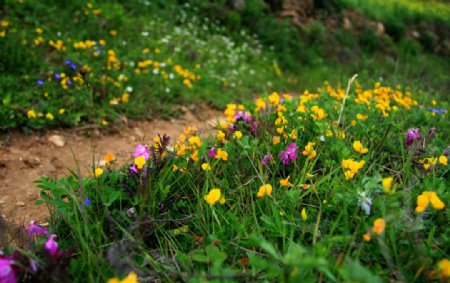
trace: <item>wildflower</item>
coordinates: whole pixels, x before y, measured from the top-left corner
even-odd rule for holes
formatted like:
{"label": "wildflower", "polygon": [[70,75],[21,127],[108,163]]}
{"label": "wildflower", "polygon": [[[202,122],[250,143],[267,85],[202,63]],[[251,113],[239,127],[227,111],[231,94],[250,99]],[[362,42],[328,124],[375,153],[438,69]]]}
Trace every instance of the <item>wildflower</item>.
{"label": "wildflower", "polygon": [[344,171],[344,173],[346,180],[352,179],[360,169],[364,166],[365,162],[364,160],[359,161],[359,162],[352,159],[348,159],[346,160],[342,160],[342,168]]}
{"label": "wildflower", "polygon": [[91,205],[91,200],[88,198],[86,198],[84,202],[84,205],[88,206]]}
{"label": "wildflower", "polygon": [[280,143],[280,137],[278,136],[274,136],[273,139],[273,144],[276,145]]}
{"label": "wildflower", "polygon": [[16,274],[12,266],[13,266],[15,262],[12,258],[5,256],[0,255],[0,282],[9,283],[13,283],[17,282],[17,279]]}
{"label": "wildflower", "polygon": [[265,196],[271,196],[272,190],[272,186],[269,184],[265,184],[260,187],[258,192],[257,195],[258,198],[261,198]]}
{"label": "wildflower", "polygon": [[141,144],[137,145],[135,150],[133,154],[133,157],[137,157],[141,156],[145,158],[145,160],[148,160],[149,156],[150,158],[150,153],[148,147],[149,146],[139,145]]}
{"label": "wildflower", "polygon": [[304,156],[308,156],[309,161],[310,160],[314,159],[317,155],[316,151],[313,148],[313,146],[316,144],[312,142],[308,142],[308,144],[306,145],[304,150],[303,153]]}
{"label": "wildflower", "polygon": [[49,238],[44,245],[45,249],[47,249],[49,252],[51,256],[55,256],[58,252],[59,251],[57,242],[56,241],[57,236],[54,234],[52,234]]}
{"label": "wildflower", "polygon": [[388,178],[383,178],[382,182],[383,188],[386,193],[389,193],[391,190],[393,179],[393,177],[386,177]]}
{"label": "wildflower", "polygon": [[199,157],[198,159],[198,150],[196,150],[192,153],[191,157],[193,161],[198,161]]}
{"label": "wildflower", "polygon": [[291,161],[296,159],[298,156],[298,151],[297,147],[295,143],[291,143],[287,148],[286,151],[281,151],[279,155],[280,159],[281,159],[283,164],[285,165],[289,165]]}
{"label": "wildflower", "polygon": [[362,120],[363,121],[367,119],[368,117],[369,116],[365,115],[358,113],[356,116],[358,120]]}
{"label": "wildflower", "polygon": [[233,136],[233,138],[238,140],[242,138],[243,135],[241,131],[236,131]]}
{"label": "wildflower", "polygon": [[201,139],[197,136],[193,136],[188,139],[189,144],[195,146],[200,147],[202,144]]}
{"label": "wildflower", "polygon": [[175,163],[172,168],[172,172],[177,172],[179,168],[178,167]]}
{"label": "wildflower", "polygon": [[415,210],[418,213],[423,213],[428,206],[430,202],[432,206],[432,207],[437,210],[441,210],[441,209],[445,208],[445,205],[440,199],[435,192],[430,191],[426,191],[417,197],[417,206]]}
{"label": "wildflower", "polygon": [[363,240],[367,242],[369,242],[371,240],[371,236],[369,232],[366,232],[363,236]]}
{"label": "wildflower", "polygon": [[112,153],[108,153],[104,155],[104,160],[107,165],[111,164],[115,161],[115,157]]}
{"label": "wildflower", "polygon": [[139,156],[135,158],[134,163],[137,167],[138,170],[139,168],[139,170],[143,168],[146,162],[146,160],[144,156]]}
{"label": "wildflower", "polygon": [[219,147],[215,156],[216,159],[222,159],[223,161],[227,161],[228,155],[228,153],[220,148]]}
{"label": "wildflower", "polygon": [[438,266],[441,273],[444,277],[450,277],[450,260],[447,259],[443,259],[439,261]]}
{"label": "wildflower", "polygon": [[217,201],[218,202],[221,204],[223,204],[225,203],[225,199],[223,195],[221,194],[221,190],[217,188],[214,188],[208,193],[209,194],[204,196],[205,201],[210,205],[215,205]]}
{"label": "wildflower", "polygon": [[40,86],[42,86],[44,83],[44,81],[42,80],[37,80],[36,83]]}
{"label": "wildflower", "polygon": [[127,277],[126,277],[122,280],[120,280],[115,277],[108,280],[107,283],[138,283],[138,278],[136,273],[132,272],[130,272]]}
{"label": "wildflower", "polygon": [[100,177],[103,173],[103,169],[101,168],[96,168],[94,172],[95,177]]}
{"label": "wildflower", "polygon": [[28,118],[32,119],[36,118],[36,114],[34,110],[28,110],[27,114]]}
{"label": "wildflower", "polygon": [[358,140],[353,142],[353,149],[357,152],[361,154],[366,154],[368,152],[368,148],[364,148],[364,147],[360,141]]}
{"label": "wildflower", "polygon": [[448,160],[447,156],[443,155],[439,157],[439,162],[443,165],[447,166],[448,164]]}
{"label": "wildflower", "polygon": [[369,215],[371,210],[372,200],[365,192],[359,192],[358,195],[358,204],[364,211],[366,215]]}
{"label": "wildflower", "polygon": [[289,176],[285,179],[280,180],[280,185],[284,187],[290,187],[293,185],[289,182],[290,176]]}
{"label": "wildflower", "polygon": [[212,147],[209,151],[207,155],[209,156],[207,157],[214,158],[216,155],[216,151],[215,147]]}
{"label": "wildflower", "polygon": [[54,115],[52,113],[48,113],[45,115],[46,119],[50,120],[54,120]]}
{"label": "wildflower", "polygon": [[406,144],[407,146],[411,146],[414,142],[415,140],[419,140],[421,137],[420,133],[418,128],[412,128],[414,129],[410,129],[407,131]]}
{"label": "wildflower", "polygon": [[210,171],[211,169],[211,168],[210,164],[206,163],[203,163],[201,166],[201,168],[205,171]]}
{"label": "wildflower", "polygon": [[271,154],[266,154],[262,159],[262,163],[263,165],[267,165],[274,160],[273,159],[273,158]]}
{"label": "wildflower", "polygon": [[307,219],[307,215],[306,210],[304,207],[301,212],[301,216],[304,221],[308,220]]}
{"label": "wildflower", "polygon": [[32,220],[26,229],[27,232],[30,236],[35,234],[42,235],[47,235],[49,234],[48,230],[36,224],[36,221]]}
{"label": "wildflower", "polygon": [[217,136],[216,137],[219,142],[224,143],[225,141],[225,133],[219,130],[217,133]]}
{"label": "wildflower", "polygon": [[374,221],[373,230],[373,232],[378,235],[380,235],[384,232],[386,224],[385,225],[385,220],[381,218],[379,218]]}

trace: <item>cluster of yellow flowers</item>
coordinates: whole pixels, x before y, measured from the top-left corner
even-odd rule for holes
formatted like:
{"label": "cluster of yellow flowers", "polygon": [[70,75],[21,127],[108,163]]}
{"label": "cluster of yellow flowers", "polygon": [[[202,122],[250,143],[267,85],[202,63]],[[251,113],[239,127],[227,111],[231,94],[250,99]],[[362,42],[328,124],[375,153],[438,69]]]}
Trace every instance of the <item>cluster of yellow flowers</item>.
{"label": "cluster of yellow flowers", "polygon": [[419,161],[423,164],[423,168],[426,170],[427,170],[437,165],[438,162],[438,160],[441,165],[446,166],[448,165],[448,157],[443,155],[439,157],[435,157],[425,158]]}
{"label": "cluster of yellow flowers", "polygon": [[432,207],[437,210],[441,210],[441,209],[445,208],[445,205],[440,199],[435,192],[430,191],[426,191],[417,197],[417,206],[415,210],[417,213],[421,213],[425,211],[429,204],[431,203]]}
{"label": "cluster of yellow flowers", "polygon": [[365,162],[364,160],[358,161],[356,161],[352,159],[345,159],[343,160],[342,161],[342,168],[344,171],[344,175],[346,179],[347,180],[352,179],[363,166],[364,166]]}
{"label": "cluster of yellow flowers", "polygon": [[383,218],[379,218],[375,220],[373,224],[373,227],[370,228],[369,231],[364,234],[363,239],[367,242],[369,242],[371,239],[371,235],[374,234],[379,236],[380,235],[385,231],[386,223],[384,219]]}

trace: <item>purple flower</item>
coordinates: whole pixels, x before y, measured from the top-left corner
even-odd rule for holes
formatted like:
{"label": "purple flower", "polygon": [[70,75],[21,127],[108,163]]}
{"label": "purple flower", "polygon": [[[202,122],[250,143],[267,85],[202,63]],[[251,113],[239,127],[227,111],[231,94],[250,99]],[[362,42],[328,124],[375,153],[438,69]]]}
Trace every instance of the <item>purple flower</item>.
{"label": "purple flower", "polygon": [[86,198],[84,202],[85,205],[87,206],[91,205],[91,200],[88,198]]}
{"label": "purple flower", "polygon": [[131,165],[133,166],[130,166],[129,170],[137,174],[139,170],[138,169],[136,165]]}
{"label": "purple flower", "polygon": [[431,127],[428,131],[428,135],[430,138],[434,138],[436,132],[436,128],[434,126],[432,129]]}
{"label": "purple flower", "polygon": [[42,80],[37,80],[36,83],[40,86],[42,86],[44,83],[44,81]]}
{"label": "purple flower", "polygon": [[69,60],[65,60],[65,64],[68,65],[72,64],[71,63],[71,61]]}
{"label": "purple flower", "polygon": [[95,52],[99,55],[103,54],[101,53],[103,52],[99,49],[98,48]]}
{"label": "purple flower", "polygon": [[58,73],[54,74],[55,79],[58,79],[58,81],[61,77],[62,76]]}
{"label": "purple flower", "polygon": [[237,120],[241,119],[245,121],[246,123],[250,123],[252,120],[252,119],[248,112],[239,111],[236,115],[232,116]]}
{"label": "purple flower", "polygon": [[208,155],[207,153],[208,157],[213,158],[215,158],[216,154],[216,150],[215,147],[212,147],[208,153]]}
{"label": "purple flower", "polygon": [[72,82],[69,78],[66,83],[68,85],[72,85]]}
{"label": "purple flower", "polygon": [[56,241],[57,236],[54,234],[52,234],[49,238],[44,245],[44,246],[49,252],[51,256],[55,256],[58,252],[59,251],[57,242]]}
{"label": "purple flower", "polygon": [[271,154],[269,154],[265,155],[262,159],[262,163],[263,165],[267,165],[274,160],[273,159],[273,158]]}
{"label": "purple flower", "polygon": [[438,109],[430,107],[428,108],[426,108],[430,111],[438,114],[442,114],[447,112],[447,109]]}
{"label": "purple flower", "polygon": [[237,129],[236,128],[235,124],[230,124],[229,126],[229,130],[232,132],[233,132]]}
{"label": "purple flower", "polygon": [[411,128],[413,129],[409,129],[407,132],[406,142],[407,146],[411,146],[414,142],[415,140],[419,140],[421,137],[420,133],[418,128]]}
{"label": "purple flower", "polygon": [[44,235],[49,235],[49,234],[48,230],[36,224],[35,220],[31,221],[28,227],[26,228],[28,235],[32,236],[33,234]]}
{"label": "purple flower", "polygon": [[126,211],[127,216],[131,218],[134,217],[135,213],[135,208],[133,207],[129,209]]}
{"label": "purple flower", "polygon": [[252,122],[251,125],[251,132],[254,133],[255,133],[258,127],[258,123],[255,121],[256,122]]}
{"label": "purple flower", "polygon": [[71,65],[70,63],[70,68],[74,70],[78,69],[77,68],[77,66],[76,65],[72,63]]}
{"label": "purple flower", "polygon": [[0,255],[0,282],[5,283],[14,283],[17,281],[15,272],[12,266],[15,263],[13,259],[9,257],[3,256]]}
{"label": "purple flower", "polygon": [[30,259],[30,268],[33,272],[37,272],[38,268],[38,262],[35,260]]}
{"label": "purple flower", "polygon": [[281,151],[279,155],[279,156],[281,160],[284,165],[289,165],[291,161],[296,159],[298,156],[298,151],[297,147],[295,143],[290,143],[286,150],[287,151]]}
{"label": "purple flower", "polygon": [[146,159],[144,160],[148,160],[150,156],[150,152],[149,151],[148,146],[140,145],[139,143],[136,148],[133,154],[133,157],[143,156]]}

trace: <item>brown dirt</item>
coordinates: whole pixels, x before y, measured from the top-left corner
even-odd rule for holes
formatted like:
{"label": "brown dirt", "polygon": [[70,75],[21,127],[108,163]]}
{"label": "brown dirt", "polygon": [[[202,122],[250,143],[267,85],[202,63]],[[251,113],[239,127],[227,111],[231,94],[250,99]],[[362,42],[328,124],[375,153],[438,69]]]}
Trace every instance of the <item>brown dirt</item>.
{"label": "brown dirt", "polygon": [[[195,126],[200,129],[201,135],[206,136],[212,133],[213,126],[221,116],[220,112],[202,107],[197,107],[193,109],[183,108],[185,113],[182,117],[170,120],[136,121],[129,121],[122,127],[110,127],[107,131],[94,128],[86,130],[74,129],[57,130],[27,135],[17,132],[8,133],[4,138],[4,142],[0,147],[0,215],[8,222],[21,225],[33,220],[42,220],[47,216],[48,212],[45,206],[36,206],[35,201],[39,199],[39,190],[33,182],[43,176],[59,178],[69,175],[68,169],[79,171],[85,176],[92,175],[94,160],[99,161],[105,153],[110,152],[114,154],[119,165],[129,161],[135,146],[139,143],[150,144],[152,138],[158,134],[166,134],[175,139],[189,126]],[[65,143],[64,147],[58,147],[47,139],[55,134],[64,137]]]}

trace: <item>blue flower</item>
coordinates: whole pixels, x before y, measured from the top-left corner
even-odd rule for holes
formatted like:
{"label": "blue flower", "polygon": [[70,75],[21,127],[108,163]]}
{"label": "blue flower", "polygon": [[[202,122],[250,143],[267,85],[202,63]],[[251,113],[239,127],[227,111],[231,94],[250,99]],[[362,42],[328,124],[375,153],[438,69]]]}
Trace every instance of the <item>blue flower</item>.
{"label": "blue flower", "polygon": [[65,60],[65,64],[68,65],[72,64],[71,63],[71,61],[69,60]]}
{"label": "blue flower", "polygon": [[447,111],[447,109],[438,109],[430,107],[428,107],[428,110],[435,113],[440,114],[446,113]]}
{"label": "blue flower", "polygon": [[71,65],[70,63],[70,68],[74,70],[78,69],[77,68],[76,65],[72,63]]}
{"label": "blue flower", "polygon": [[88,198],[86,198],[84,202],[85,205],[87,206],[91,205],[91,200]]}
{"label": "blue flower", "polygon": [[61,77],[62,76],[58,73],[57,72],[54,76],[55,78],[59,80]]}
{"label": "blue flower", "polygon": [[37,84],[41,86],[45,83],[44,82],[43,80],[37,80]]}

